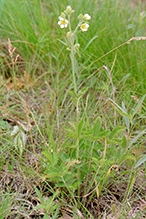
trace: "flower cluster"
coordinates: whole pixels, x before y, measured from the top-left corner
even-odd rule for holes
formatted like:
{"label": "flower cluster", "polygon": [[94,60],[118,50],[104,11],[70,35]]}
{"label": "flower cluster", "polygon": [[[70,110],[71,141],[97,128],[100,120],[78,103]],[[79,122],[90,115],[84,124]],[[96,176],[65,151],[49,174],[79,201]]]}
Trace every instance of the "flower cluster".
{"label": "flower cluster", "polygon": [[[75,11],[73,10],[72,10],[71,6],[67,6],[66,10],[64,12],[63,11],[59,17],[58,25],[62,28],[66,28],[69,24],[70,15]],[[84,14],[81,14],[78,16],[79,22],[76,29],[75,28],[76,32],[79,26],[81,30],[82,31],[84,32],[87,31],[89,27],[88,20],[92,19],[90,18],[92,17],[88,14],[82,15]],[[66,15],[69,18],[67,19],[66,20]]]}
{"label": "flower cluster", "polygon": [[85,14],[85,15],[80,14],[78,17],[79,21],[79,24],[80,28],[83,32],[88,30],[89,26],[88,22],[87,21],[91,19],[91,16],[89,14]]}

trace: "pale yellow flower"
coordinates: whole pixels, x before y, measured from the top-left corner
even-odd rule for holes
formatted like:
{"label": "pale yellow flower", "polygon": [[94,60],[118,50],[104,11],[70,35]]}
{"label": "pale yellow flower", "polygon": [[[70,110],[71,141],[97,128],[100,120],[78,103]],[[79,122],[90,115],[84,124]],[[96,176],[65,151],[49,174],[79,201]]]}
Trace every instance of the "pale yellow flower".
{"label": "pale yellow flower", "polygon": [[59,18],[58,25],[62,28],[66,28],[68,25],[68,20],[60,16]]}
{"label": "pale yellow flower", "polygon": [[89,24],[87,23],[82,23],[80,26],[81,30],[84,32],[88,30],[89,26]]}

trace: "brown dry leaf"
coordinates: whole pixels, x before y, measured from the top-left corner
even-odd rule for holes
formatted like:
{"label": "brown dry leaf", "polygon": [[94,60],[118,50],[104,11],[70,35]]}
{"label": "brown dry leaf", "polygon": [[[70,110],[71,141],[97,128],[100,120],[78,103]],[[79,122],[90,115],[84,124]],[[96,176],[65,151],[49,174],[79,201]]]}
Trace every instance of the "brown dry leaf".
{"label": "brown dry leaf", "polygon": [[73,219],[73,217],[70,217],[68,214],[64,213],[63,212],[63,217],[57,219]]}
{"label": "brown dry leaf", "polygon": [[24,130],[28,130],[26,123],[24,126],[21,121],[26,121],[26,118],[23,116],[19,114],[18,116],[16,115],[12,115],[11,117],[11,113],[12,114],[10,110],[5,111],[7,112],[2,112],[2,115],[3,119],[7,120],[8,122],[12,122],[13,123],[21,126]]}
{"label": "brown dry leaf", "polygon": [[141,208],[141,210],[144,209],[142,210],[146,209],[146,203],[145,203],[141,204],[140,210]]}
{"label": "brown dry leaf", "polygon": [[0,85],[3,85],[4,81],[3,82],[3,77],[4,76],[0,75]]}
{"label": "brown dry leaf", "polygon": [[12,102],[9,102],[5,105],[0,106],[0,111],[3,111],[7,109]]}
{"label": "brown dry leaf", "polygon": [[[16,90],[14,89],[18,90],[19,88],[19,90],[25,87],[25,88],[29,88],[34,85],[33,84],[32,82],[35,80],[32,80],[32,79],[25,70],[23,76],[19,77],[16,77],[15,80],[16,86],[14,86],[14,82],[12,78],[11,77],[6,81],[4,80],[2,76],[0,76],[0,83],[2,86],[7,88],[7,90]],[[4,93],[6,92],[4,89]]]}
{"label": "brown dry leaf", "polygon": [[[29,85],[31,84],[31,80],[30,76],[28,76],[26,72],[25,70],[23,76],[19,77],[21,78],[16,77],[15,79],[16,85],[16,89],[20,89],[25,87],[29,88],[30,86]],[[9,81],[10,82],[6,84],[8,90],[14,90],[14,84],[11,78]]]}

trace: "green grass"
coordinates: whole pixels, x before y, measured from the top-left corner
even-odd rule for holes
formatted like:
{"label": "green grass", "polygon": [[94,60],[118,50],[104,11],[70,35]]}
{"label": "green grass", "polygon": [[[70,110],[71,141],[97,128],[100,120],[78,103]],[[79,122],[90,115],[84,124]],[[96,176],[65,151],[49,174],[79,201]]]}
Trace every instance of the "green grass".
{"label": "green grass", "polygon": [[[130,2],[114,0],[101,1],[89,0],[72,1],[22,0],[18,1],[10,0],[6,3],[1,0],[0,23],[1,40],[0,59],[1,64],[0,101],[0,196],[4,202],[0,206],[0,215],[4,218],[60,218],[64,218],[66,214],[72,218],[102,218],[106,216],[110,218],[145,218],[145,209],[141,207],[145,202],[146,170],[145,155],[146,111],[145,99],[146,81],[146,65],[145,40],[134,40],[127,44],[126,42],[133,37],[145,36],[145,11],[142,16],[143,4],[133,6]],[[78,33],[77,41],[80,45],[80,56],[76,55],[76,81],[78,90],[89,87],[87,91],[83,94],[79,102],[79,123],[76,122],[76,106],[73,92],[70,97],[68,92],[74,88],[70,57],[70,53],[61,42],[65,40],[66,29],[61,29],[57,24],[60,13],[65,10],[68,4],[75,10],[71,20],[74,28],[78,22],[77,17],[80,13],[87,13],[91,15],[90,26],[87,32]],[[13,55],[14,60],[18,53],[20,55],[16,63],[9,57],[8,46],[8,37],[16,49]],[[17,124],[19,128],[12,136],[12,132]],[[76,145],[76,131],[78,131],[78,145]],[[114,101],[109,101],[108,97]]]}

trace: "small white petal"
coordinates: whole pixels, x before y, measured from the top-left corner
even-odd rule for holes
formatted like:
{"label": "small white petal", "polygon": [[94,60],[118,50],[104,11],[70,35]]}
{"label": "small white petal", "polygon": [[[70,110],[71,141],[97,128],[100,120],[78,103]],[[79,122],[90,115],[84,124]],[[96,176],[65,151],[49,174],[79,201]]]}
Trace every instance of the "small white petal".
{"label": "small white petal", "polygon": [[84,17],[85,20],[90,20],[91,18],[91,16],[89,14],[85,14]]}
{"label": "small white petal", "polygon": [[68,20],[66,19],[65,20],[65,21],[68,25]]}
{"label": "small white petal", "polygon": [[64,28],[64,24],[61,24],[60,27],[63,28]]}

